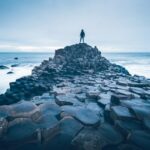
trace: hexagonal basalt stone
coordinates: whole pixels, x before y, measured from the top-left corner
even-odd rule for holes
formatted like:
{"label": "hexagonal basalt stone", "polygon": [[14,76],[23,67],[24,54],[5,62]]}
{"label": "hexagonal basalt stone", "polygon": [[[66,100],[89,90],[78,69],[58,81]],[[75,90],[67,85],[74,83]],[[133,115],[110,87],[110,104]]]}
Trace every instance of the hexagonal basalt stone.
{"label": "hexagonal basalt stone", "polygon": [[82,123],[86,125],[96,126],[99,125],[100,121],[100,117],[96,114],[98,113],[94,111],[82,106],[72,107],[74,106],[62,106],[62,111],[65,112],[74,117]]}
{"label": "hexagonal basalt stone", "polygon": [[6,133],[5,139],[6,145],[7,143],[8,142],[12,142],[17,144],[21,144],[17,142],[20,142],[25,143],[29,142],[33,142],[38,140],[37,131],[36,132],[37,127],[35,123],[30,119],[24,118],[18,118],[14,120],[9,123],[7,134]]}
{"label": "hexagonal basalt stone", "polygon": [[44,144],[44,150],[46,149],[47,150],[51,149],[58,150],[64,149],[67,150],[71,150],[71,142],[74,137],[78,134],[83,127],[83,125],[79,122],[70,116],[66,116],[68,117],[64,117],[59,123],[60,130],[59,131],[57,135],[45,143]]}
{"label": "hexagonal basalt stone", "polygon": [[61,106],[66,105],[79,105],[82,103],[80,102],[76,99],[74,94],[65,94],[63,95],[56,96],[55,101],[57,104]]}
{"label": "hexagonal basalt stone", "polygon": [[42,104],[39,106],[39,107],[41,114],[45,114],[50,113],[50,114],[55,116],[59,115],[61,111],[60,107],[56,104],[51,102],[46,102]]}
{"label": "hexagonal basalt stone", "polygon": [[135,118],[135,116],[131,113],[127,107],[119,106],[114,106],[110,108],[112,109],[111,110],[110,114],[112,118],[114,121],[118,119],[125,120],[131,120]]}
{"label": "hexagonal basalt stone", "polygon": [[103,92],[100,96],[100,100],[99,98],[98,103],[99,104],[103,107],[104,107],[108,104],[110,104],[111,94],[109,93],[105,94]]}
{"label": "hexagonal basalt stone", "polygon": [[129,120],[131,121],[125,120],[116,120],[115,123],[116,128],[125,136],[127,137],[132,131],[137,130],[141,130],[142,129],[142,125],[140,121],[134,120]]}
{"label": "hexagonal basalt stone", "polygon": [[92,90],[94,91],[88,91],[86,94],[87,98],[95,100],[98,100],[100,97],[100,92],[95,90],[96,91]]}
{"label": "hexagonal basalt stone", "polygon": [[143,121],[145,127],[150,131],[150,117],[145,117],[144,119],[144,123]]}
{"label": "hexagonal basalt stone", "polygon": [[103,150],[106,146],[113,145],[117,145],[123,141],[123,137],[122,136],[115,128],[108,124],[105,123],[100,126],[100,127],[96,129],[90,128],[85,128],[73,139],[72,143],[75,148],[75,149],[90,150]]}
{"label": "hexagonal basalt stone", "polygon": [[8,124],[7,120],[4,118],[0,118],[0,138],[3,137],[4,134],[6,133]]}
{"label": "hexagonal basalt stone", "polygon": [[12,119],[13,118],[19,118],[23,117],[32,118],[34,120],[35,120],[41,115],[38,108],[34,103],[26,101],[22,101],[15,104],[11,105],[10,106],[11,111],[10,111]]}
{"label": "hexagonal basalt stone", "polygon": [[149,118],[150,114],[150,106],[144,106],[140,105],[142,106],[133,106],[130,108],[135,114],[138,119],[143,120],[145,119],[143,118]]}
{"label": "hexagonal basalt stone", "polygon": [[128,141],[138,146],[143,150],[149,150],[150,148],[150,133],[142,130],[135,130],[137,131],[133,131],[128,138]]}
{"label": "hexagonal basalt stone", "polygon": [[[135,145],[131,144],[120,144],[122,145],[118,146],[118,150],[142,150],[142,149]],[[110,150],[111,150],[111,149],[110,148]]]}
{"label": "hexagonal basalt stone", "polygon": [[42,115],[36,122],[37,126],[37,127],[41,129],[41,135],[43,139],[43,140],[47,141],[48,140],[57,134],[59,130],[58,120],[52,115],[47,113],[47,114]]}

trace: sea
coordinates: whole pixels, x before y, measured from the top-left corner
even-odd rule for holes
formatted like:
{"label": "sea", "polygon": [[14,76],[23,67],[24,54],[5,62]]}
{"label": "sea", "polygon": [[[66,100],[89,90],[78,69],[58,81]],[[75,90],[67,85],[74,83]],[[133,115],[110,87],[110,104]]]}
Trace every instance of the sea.
{"label": "sea", "polygon": [[[7,66],[10,69],[0,69],[0,94],[4,93],[9,87],[9,83],[12,82],[21,77],[30,75],[32,70],[35,66],[37,66],[44,60],[48,60],[50,56],[52,58],[54,55],[54,53],[10,53],[6,52],[8,53],[0,53],[0,66],[3,65]],[[146,76],[144,77],[150,78],[150,53],[103,53],[103,56],[107,58],[110,62],[118,64],[123,66],[131,73],[129,74],[135,75]],[[6,74],[11,71],[14,73],[10,74]],[[17,67],[12,67],[12,65],[14,65]],[[14,59],[17,58],[19,59]]]}

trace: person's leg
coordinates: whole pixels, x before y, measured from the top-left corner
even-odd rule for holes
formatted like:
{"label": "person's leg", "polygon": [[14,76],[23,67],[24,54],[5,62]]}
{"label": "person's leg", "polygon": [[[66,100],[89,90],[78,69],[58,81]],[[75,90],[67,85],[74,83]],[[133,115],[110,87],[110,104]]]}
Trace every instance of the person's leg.
{"label": "person's leg", "polygon": [[81,44],[82,39],[80,36],[80,42]]}
{"label": "person's leg", "polygon": [[83,44],[84,42],[84,36],[83,38]]}

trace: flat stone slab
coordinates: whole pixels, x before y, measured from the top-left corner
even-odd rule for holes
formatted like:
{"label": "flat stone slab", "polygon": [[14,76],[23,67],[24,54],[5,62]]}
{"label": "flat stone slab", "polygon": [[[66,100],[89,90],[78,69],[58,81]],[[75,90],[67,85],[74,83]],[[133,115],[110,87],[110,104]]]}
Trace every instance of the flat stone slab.
{"label": "flat stone slab", "polygon": [[141,88],[135,87],[130,87],[129,89],[130,91],[140,95],[144,94],[145,90]]}
{"label": "flat stone slab", "polygon": [[111,110],[110,114],[112,118],[114,121],[118,119],[123,120],[131,120],[135,118],[135,116],[131,113],[127,107],[119,106],[114,106],[110,108],[112,109]]}
{"label": "flat stone slab", "polygon": [[106,105],[110,103],[111,95],[110,93],[105,94],[103,93],[100,94],[100,99],[98,100],[98,104],[99,104],[103,107],[107,106]]}
{"label": "flat stone slab", "polygon": [[134,120],[129,120],[131,121],[125,120],[116,120],[115,123],[116,128],[124,135],[127,137],[132,131],[137,130],[141,130],[142,129],[142,125],[140,121]]}
{"label": "flat stone slab", "polygon": [[135,145],[131,144],[121,144],[120,147],[119,145],[117,150],[142,150],[142,149]]}
{"label": "flat stone slab", "polygon": [[142,130],[135,130],[137,131],[133,131],[129,137],[128,139],[130,143],[131,142],[138,146],[139,147],[143,150],[149,150],[150,148],[150,133]]}
{"label": "flat stone slab", "polygon": [[128,98],[128,96],[119,94],[112,94],[111,97],[111,103],[112,107],[114,105],[120,105],[120,101],[123,100],[129,99]]}
{"label": "flat stone slab", "polygon": [[36,124],[30,119],[26,118],[18,118],[10,122],[8,126],[8,130],[6,135],[5,137],[5,141],[10,142],[17,142],[22,141],[23,143],[28,142],[37,141],[38,139],[36,130],[37,128]]}
{"label": "flat stone slab", "polygon": [[0,118],[0,138],[4,137],[3,136],[7,131],[8,123],[6,119],[4,118]]}
{"label": "flat stone slab", "polygon": [[42,104],[39,106],[39,107],[41,114],[45,114],[50,113],[52,115],[56,116],[60,114],[61,113],[61,109],[60,108],[57,104],[50,102],[46,102]]}
{"label": "flat stone slab", "polygon": [[66,134],[72,137],[73,138],[83,127],[83,125],[81,123],[70,116],[66,117],[65,117],[59,122],[60,130],[61,134]]}
{"label": "flat stone slab", "polygon": [[127,86],[128,84],[129,82],[130,84],[130,80],[124,79],[125,78],[117,80],[116,84],[117,83],[119,85],[123,86]]}
{"label": "flat stone slab", "polygon": [[8,117],[12,119],[19,118],[30,118],[34,120],[37,119],[40,115],[39,109],[38,108],[34,103],[27,101],[21,101],[15,104],[10,105],[0,106],[0,117],[8,118]]}
{"label": "flat stone slab", "polygon": [[96,90],[91,90],[86,93],[87,98],[95,100],[98,100],[100,97],[100,91]]}
{"label": "flat stone slab", "polygon": [[137,118],[143,121],[145,117],[146,118],[149,118],[150,116],[150,106],[144,106],[140,105],[142,106],[132,106],[131,109],[135,114]]}
{"label": "flat stone slab", "polygon": [[86,108],[90,110],[95,111],[98,116],[103,114],[103,110],[98,104],[93,102],[89,102],[86,106]]}
{"label": "flat stone slab", "polygon": [[106,124],[102,124],[99,128],[95,129],[91,128],[85,128],[73,139],[72,143],[75,148],[75,149],[90,150],[102,150],[105,146],[112,145],[116,145],[122,142],[123,138],[121,134],[113,127],[110,125]]}
{"label": "flat stone slab", "polygon": [[121,89],[117,89],[113,91],[113,92],[117,94],[124,95],[128,98],[132,98],[133,96],[133,94],[129,91]]}
{"label": "flat stone slab", "polygon": [[79,106],[75,107],[71,106],[62,106],[61,109],[62,107],[62,111],[67,113],[74,117],[81,122],[86,125],[92,125],[90,126],[97,125],[100,123],[100,118],[95,111],[89,109],[85,107]]}
{"label": "flat stone slab", "polygon": [[144,120],[144,125],[150,132],[150,117],[145,117]]}
{"label": "flat stone slab", "polygon": [[75,97],[81,102],[85,102],[86,98],[86,94],[84,93],[80,94],[77,94]]}
{"label": "flat stone slab", "polygon": [[141,107],[145,106],[149,106],[148,107],[150,106],[150,102],[146,101],[142,99],[136,98],[138,99],[126,100],[121,100],[120,103],[121,105],[126,107],[131,108],[133,106],[140,106],[138,107],[143,106]]}
{"label": "flat stone slab", "polygon": [[41,129],[42,130],[41,135],[44,140],[48,140],[48,139],[53,137],[54,136],[58,133],[59,129],[58,121],[55,116],[52,115],[47,113],[48,114],[43,115],[36,121],[37,127]]}
{"label": "flat stone slab", "polygon": [[10,104],[11,113],[11,117],[16,118],[26,117],[31,118],[34,120],[37,119],[40,115],[40,113],[38,108],[34,103],[27,101],[21,101],[15,104],[11,105]]}
{"label": "flat stone slab", "polygon": [[60,105],[58,106],[69,105],[81,105],[82,103],[76,99],[74,94],[63,94],[65,95],[60,95],[56,96],[55,100],[56,104]]}
{"label": "flat stone slab", "polygon": [[50,149],[55,150],[59,150],[63,149],[66,150],[70,150],[71,148],[71,142],[74,137],[78,134],[83,127],[83,125],[79,122],[70,116],[66,116],[68,117],[64,117],[59,123],[59,131],[57,135],[45,143],[44,142],[45,147],[43,149],[49,150]]}

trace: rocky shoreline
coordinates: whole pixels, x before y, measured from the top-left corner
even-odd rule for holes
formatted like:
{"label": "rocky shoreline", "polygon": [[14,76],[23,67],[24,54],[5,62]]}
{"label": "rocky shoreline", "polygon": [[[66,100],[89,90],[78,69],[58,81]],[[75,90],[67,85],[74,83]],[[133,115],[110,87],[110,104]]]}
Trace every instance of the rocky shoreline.
{"label": "rocky shoreline", "polygon": [[42,62],[41,65],[34,68],[31,76],[24,77],[19,79],[15,82],[10,84],[10,89],[8,89],[6,93],[0,96],[0,148],[3,150],[25,150],[29,149],[42,150],[97,150],[150,150],[150,80],[140,76],[131,76],[127,70],[121,66],[115,64],[111,64],[106,58],[102,57],[101,52],[95,47],[93,48],[86,44],[75,44],[77,45],[68,46],[63,49],[56,50],[54,58]]}

